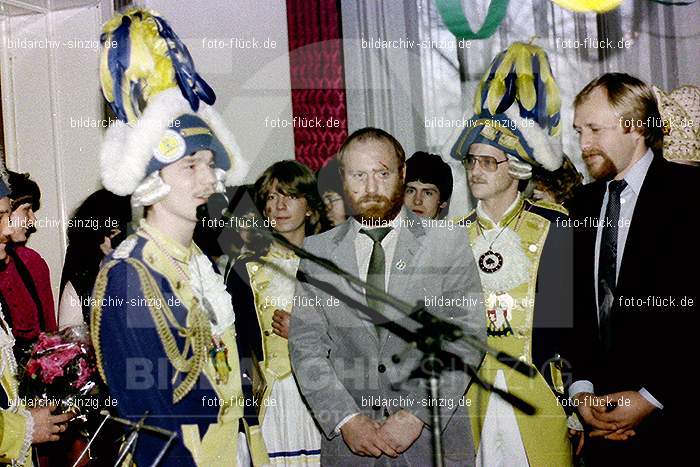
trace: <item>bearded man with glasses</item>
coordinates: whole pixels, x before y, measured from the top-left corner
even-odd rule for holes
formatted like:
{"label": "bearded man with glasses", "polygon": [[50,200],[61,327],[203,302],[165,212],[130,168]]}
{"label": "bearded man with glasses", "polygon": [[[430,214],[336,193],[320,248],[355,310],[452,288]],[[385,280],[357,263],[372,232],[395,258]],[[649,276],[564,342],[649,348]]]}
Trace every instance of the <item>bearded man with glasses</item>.
{"label": "bearded man with glasses", "polygon": [[[463,162],[470,191],[478,201],[476,208],[460,221],[468,226],[471,246],[479,269],[485,297],[488,344],[535,366],[539,372],[533,380],[511,371],[487,354],[480,370],[480,376],[498,388],[506,390],[533,404],[537,410],[534,416],[525,415],[494,394],[472,385],[466,396],[473,402],[472,421],[478,465],[572,465],[572,453],[566,412],[558,401],[564,394],[562,364],[564,332],[572,323],[572,278],[570,237],[566,229],[568,218],[566,210],[558,204],[526,199],[533,168],[552,172],[561,166],[563,157],[557,138],[559,127],[559,92],[544,51],[537,46],[515,43],[496,57],[482,80],[475,100],[477,114],[471,118],[451,151],[453,157]],[[538,64],[529,69],[514,65],[534,62]],[[572,430],[570,434],[582,439],[582,431]],[[503,89],[502,82],[513,84]]]}

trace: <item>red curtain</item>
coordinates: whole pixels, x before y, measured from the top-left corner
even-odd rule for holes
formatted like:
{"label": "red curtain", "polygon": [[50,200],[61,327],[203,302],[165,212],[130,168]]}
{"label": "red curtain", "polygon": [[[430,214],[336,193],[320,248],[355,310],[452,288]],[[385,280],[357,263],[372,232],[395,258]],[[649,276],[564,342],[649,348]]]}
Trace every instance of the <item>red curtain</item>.
{"label": "red curtain", "polygon": [[329,158],[335,154],[347,135],[347,121],[340,11],[340,4],[335,0],[287,0],[287,9],[292,97],[292,111],[294,119],[295,156],[298,161],[316,170]]}

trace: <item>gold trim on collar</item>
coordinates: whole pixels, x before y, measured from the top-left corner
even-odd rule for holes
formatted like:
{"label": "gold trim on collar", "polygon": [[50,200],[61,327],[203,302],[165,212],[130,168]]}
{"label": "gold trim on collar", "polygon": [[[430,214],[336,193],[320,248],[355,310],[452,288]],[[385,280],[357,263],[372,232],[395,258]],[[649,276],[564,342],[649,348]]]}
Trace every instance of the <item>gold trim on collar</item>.
{"label": "gold trim on collar", "polygon": [[[524,207],[525,202],[523,197],[519,193],[517,199],[509,210],[505,214],[497,224],[498,227],[503,227],[512,221],[514,217],[520,214]],[[477,217],[477,221],[485,230],[489,230],[494,228],[495,226],[493,221],[483,216],[479,215],[479,210],[474,209]]]}
{"label": "gold trim on collar", "polygon": [[192,128],[184,128],[179,131],[183,137],[187,137],[197,135],[212,135],[211,129],[204,127],[194,127]]}
{"label": "gold trim on collar", "polygon": [[[139,225],[139,229],[136,233],[149,242],[153,242],[153,240],[163,248],[165,252],[160,251],[158,248],[155,249],[164,259],[166,254],[179,262],[184,263],[187,268],[192,255],[198,253],[193,240],[188,248],[179,243],[149,223],[143,218]],[[143,229],[143,233],[138,231]]]}

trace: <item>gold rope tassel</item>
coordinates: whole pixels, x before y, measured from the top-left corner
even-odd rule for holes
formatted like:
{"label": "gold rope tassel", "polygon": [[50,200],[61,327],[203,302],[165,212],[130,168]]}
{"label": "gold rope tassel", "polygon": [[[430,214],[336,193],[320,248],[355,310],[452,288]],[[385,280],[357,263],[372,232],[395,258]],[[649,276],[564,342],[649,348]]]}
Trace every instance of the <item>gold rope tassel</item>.
{"label": "gold rope tassel", "polygon": [[[132,266],[137,272],[144,296],[147,300],[149,310],[167,357],[170,362],[177,371],[185,374],[183,381],[173,391],[173,403],[177,403],[189,393],[195,385],[204,367],[208,354],[208,346],[211,340],[211,328],[208,319],[197,303],[188,310],[187,318],[188,324],[183,327],[178,323],[160,289],[155,282],[151,274],[141,262],[130,257],[126,262]],[[109,270],[116,265],[118,261],[111,261],[101,270],[96,280],[94,296],[95,300],[92,310],[91,329],[92,339],[97,359],[98,369],[103,380],[107,382],[102,362],[102,352],[99,346],[101,307],[107,286]],[[177,329],[179,335],[185,338],[185,349],[182,353],[177,345],[176,339],[171,330],[171,326]],[[188,359],[186,355],[190,345],[192,349],[192,356]]]}

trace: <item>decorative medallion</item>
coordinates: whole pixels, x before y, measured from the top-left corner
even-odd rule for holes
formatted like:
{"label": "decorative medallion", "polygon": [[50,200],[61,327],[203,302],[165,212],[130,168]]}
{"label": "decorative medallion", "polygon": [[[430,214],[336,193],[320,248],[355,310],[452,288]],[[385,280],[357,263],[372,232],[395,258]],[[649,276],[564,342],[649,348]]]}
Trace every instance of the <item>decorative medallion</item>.
{"label": "decorative medallion", "polygon": [[488,273],[493,273],[501,269],[503,265],[503,256],[499,253],[490,249],[480,256],[478,262],[479,267],[483,272]]}

